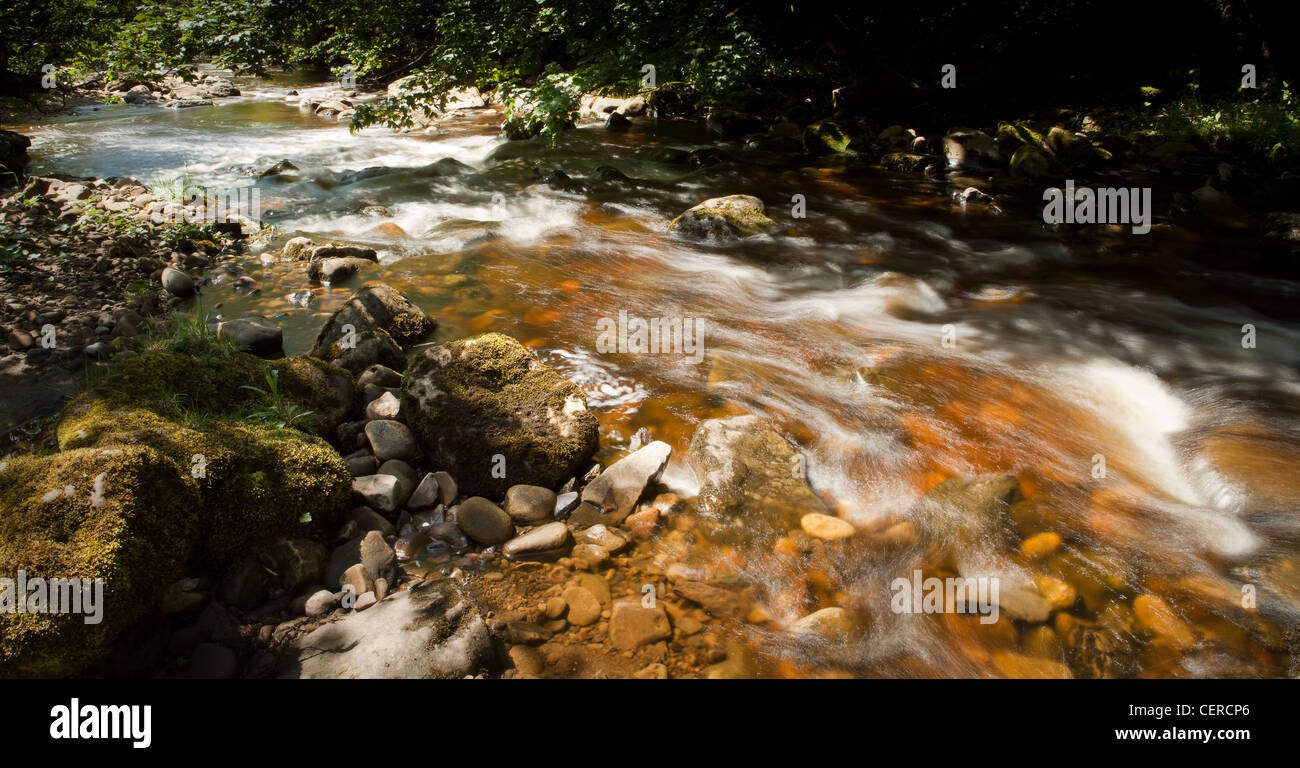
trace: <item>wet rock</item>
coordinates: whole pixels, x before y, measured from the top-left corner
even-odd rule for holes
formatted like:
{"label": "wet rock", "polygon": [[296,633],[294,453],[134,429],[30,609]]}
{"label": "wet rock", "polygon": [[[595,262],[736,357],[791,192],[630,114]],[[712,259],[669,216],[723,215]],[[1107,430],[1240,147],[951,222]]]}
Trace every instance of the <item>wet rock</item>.
{"label": "wet rock", "polygon": [[551,519],[556,503],[556,494],[547,488],[529,485],[518,485],[510,487],[506,495],[506,511],[516,525],[531,525]]}
{"label": "wet rock", "polygon": [[421,557],[426,551],[432,539],[425,532],[416,532],[406,534],[398,538],[394,546],[395,555],[399,561],[407,561]]}
{"label": "wet rock", "polygon": [[831,541],[852,537],[856,530],[851,523],[830,515],[819,513],[809,513],[801,518],[800,525],[804,532],[819,539]]}
{"label": "wet rock", "polygon": [[1160,597],[1150,594],[1143,594],[1133,600],[1133,611],[1142,627],[1173,648],[1180,651],[1190,648],[1196,641],[1196,634],[1192,627],[1178,617],[1170,606]]}
{"label": "wet rock", "polygon": [[644,495],[649,485],[657,481],[666,466],[671,453],[671,447],[665,442],[657,441],[645,446],[616,462],[585,487],[581,496],[582,501],[597,507],[604,513],[611,513],[615,518],[615,522],[620,522],[629,515]]}
{"label": "wet rock", "polygon": [[563,493],[557,494],[553,515],[557,519],[562,519],[569,515],[578,505],[580,500],[579,493],[572,491],[568,491]]}
{"label": "wet rock", "polygon": [[648,507],[628,516],[625,521],[628,528],[637,540],[644,541],[651,539],[658,529],[660,517],[660,511],[653,507]]}
{"label": "wet rock", "polygon": [[373,264],[373,261],[360,258],[336,257],[313,260],[308,268],[308,275],[311,279],[327,283],[337,283],[346,280],[354,275],[360,270]]}
{"label": "wet rock", "polygon": [[602,609],[600,601],[592,592],[585,588],[578,586],[564,590],[562,597],[567,607],[567,619],[570,624],[581,627],[588,626],[599,620]]}
{"label": "wet rock", "polygon": [[295,237],[286,242],[282,248],[279,255],[279,260],[288,262],[306,260],[310,256],[314,243],[309,237]]}
{"label": "wet rock", "polygon": [[502,551],[510,560],[551,560],[567,554],[570,548],[571,540],[569,529],[563,522],[555,521],[538,527],[505,543]]}
{"label": "wet rock", "polygon": [[1059,662],[1049,659],[1008,652],[995,652],[992,656],[992,664],[995,672],[1003,678],[1026,679],[1069,679],[1073,677],[1068,667]]}
{"label": "wet rock", "polygon": [[[389,286],[381,283],[365,287],[353,295],[327,321],[316,338],[311,355],[330,360],[337,356],[334,346],[347,337],[349,327],[356,333],[367,331],[382,332],[401,348],[422,341],[436,326],[435,321],[403,295]],[[384,360],[374,361],[389,365]]]}
{"label": "wet rock", "polygon": [[697,503],[701,510],[713,518],[714,534],[721,536],[736,536],[757,522],[782,529],[795,528],[806,513],[827,513],[826,505],[808,486],[802,472],[803,460],[798,450],[768,422],[756,416],[747,415],[701,422],[692,440],[686,459],[702,483]]}
{"label": "wet rock", "polygon": [[609,638],[612,645],[621,650],[635,650],[646,645],[671,637],[671,625],[664,608],[660,605],[650,608],[644,607],[638,599],[626,599],[614,603],[609,624]]}
{"label": "wet rock", "polygon": [[524,645],[517,645],[510,648],[508,653],[517,671],[521,674],[533,676],[542,674],[545,668],[545,660],[541,652],[534,648]]}
{"label": "wet rock", "polygon": [[485,498],[474,496],[459,505],[457,517],[457,523],[460,529],[473,540],[483,545],[488,546],[504,543],[514,535],[514,527],[510,517],[505,511]]}
{"label": "wet rock", "polygon": [[627,545],[627,540],[610,530],[604,524],[597,524],[578,532],[575,537],[579,543],[592,545],[609,553],[616,553]]}
{"label": "wet rock", "polygon": [[732,618],[744,615],[748,607],[748,601],[741,595],[731,590],[697,581],[685,580],[674,580],[672,589],[678,596],[698,604],[713,616],[724,618]]}
{"label": "wet rock", "polygon": [[448,472],[442,471],[434,472],[434,476],[438,483],[439,493],[438,499],[440,503],[446,506],[453,504],[458,497],[459,493],[459,489],[453,477]]}
{"label": "wet rock", "polygon": [[[502,497],[510,485],[521,484],[555,487],[588,463],[597,445],[598,424],[588,409],[581,389],[538,360],[515,339],[494,333],[423,348],[413,357],[403,386],[402,414],[428,454],[432,464],[449,469],[465,493]],[[504,477],[493,469],[504,469]]]}
{"label": "wet rock", "polygon": [[827,607],[814,612],[796,621],[791,628],[792,633],[821,640],[827,642],[841,642],[848,639],[853,629],[852,617],[847,610],[839,607]]}
{"label": "wet rock", "polygon": [[395,420],[383,419],[370,421],[365,428],[365,433],[375,456],[381,462],[391,459],[415,460],[420,457],[420,451],[410,430],[405,424]]}
{"label": "wet rock", "polygon": [[450,581],[426,581],[394,594],[364,611],[352,612],[340,620],[324,624],[294,640],[288,658],[280,662],[276,674],[283,678],[457,678],[490,670],[496,665],[491,635],[472,599]]}
{"label": "wet rock", "polygon": [[670,223],[669,230],[694,239],[711,240],[728,240],[760,234],[776,228],[777,224],[765,214],[765,206],[759,198],[747,195],[732,195],[707,200],[689,209]]}
{"label": "wet rock", "polygon": [[238,346],[263,359],[278,359],[284,357],[283,344],[283,334],[279,325],[273,321],[258,315],[246,315],[239,318],[219,323],[217,329],[218,338],[229,339]]}
{"label": "wet rock", "polygon": [[959,571],[968,566],[979,567],[979,563],[970,562],[974,554],[991,546],[996,549],[1007,544],[1012,524],[1008,509],[1023,498],[1018,481],[1012,475],[991,475],[972,479],[952,478],[935,487],[913,507],[911,515],[925,533],[939,548],[947,563],[956,566]]}

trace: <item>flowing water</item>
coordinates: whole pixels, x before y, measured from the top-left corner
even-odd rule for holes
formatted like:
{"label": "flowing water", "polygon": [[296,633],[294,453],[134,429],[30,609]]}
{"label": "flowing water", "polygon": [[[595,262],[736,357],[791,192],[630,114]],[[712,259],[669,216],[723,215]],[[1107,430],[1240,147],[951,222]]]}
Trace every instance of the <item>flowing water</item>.
{"label": "flowing water", "polygon": [[[282,81],[240,84],[246,95],[204,109],[112,106],[25,128],[34,138],[34,171],[161,180],[181,174],[206,187],[254,185],[256,173],[287,157],[299,168],[295,182],[258,182],[264,218],[281,233],[367,244],[379,251],[381,266],[338,286],[312,285],[299,265],[260,263],[255,250],[239,264],[263,287],[250,297],[235,294],[229,273],[216,273],[199,309],[213,320],[255,310],[283,324],[288,354],[306,352],[323,319],[365,280],[391,283],[438,318],[440,340],[493,330],[511,334],[585,389],[601,423],[602,460],[619,457],[642,426],[675,448],[667,480],[688,496],[693,479],[681,458],[702,419],[752,412],[770,418],[805,451],[809,482],[834,510],[870,534],[904,523],[917,499],[945,478],[1011,472],[1026,496],[1000,535],[957,540],[960,525],[925,532],[1006,574],[1051,575],[1079,593],[1072,615],[1037,628],[1001,621],[989,628],[969,616],[894,614],[890,581],[920,568],[943,575],[923,547],[890,554],[863,542],[814,548],[812,556],[781,556],[783,531],[752,531],[752,540],[710,545],[693,536],[667,536],[668,554],[711,560],[711,568],[753,588],[771,621],[745,631],[765,651],[752,661],[756,673],[844,672],[887,676],[1000,674],[989,660],[1006,651],[1059,659],[1075,625],[1096,627],[1129,661],[1128,674],[1287,674],[1296,621],[1300,483],[1293,474],[1300,451],[1300,285],[1233,271],[1249,241],[1216,240],[1165,226],[1143,237],[1105,227],[1058,229],[1043,225],[1032,200],[1000,216],[954,204],[952,183],[828,162],[816,168],[722,143],[721,163],[700,169],[664,161],[662,150],[720,146],[699,125],[642,119],[621,135],[595,125],[567,133],[559,148],[499,139],[493,110],[463,113],[427,135],[361,131],[299,111]],[[692,243],[664,231],[672,217],[705,198],[737,192],[758,195],[782,227],[779,233],[732,244]],[[687,354],[610,354],[596,346],[602,320],[624,313],[641,318],[699,319],[704,329],[703,359]],[[855,640],[835,647],[785,641],[779,628],[819,606],[850,605],[863,624]],[[1157,595],[1193,629],[1195,643],[1180,642],[1178,627],[1153,634],[1169,617],[1134,610],[1139,595]],[[1065,542],[1045,558],[1022,554],[1015,541],[1048,530]],[[552,189],[533,170],[538,164],[592,185],[588,192]],[[589,179],[604,164],[641,181],[634,189]],[[448,156],[470,167],[464,174],[434,174],[427,166]],[[807,218],[791,216],[794,195],[806,199]],[[361,214],[370,204],[388,207],[392,218]],[[1242,346],[1245,325],[1254,326],[1255,347]]]}

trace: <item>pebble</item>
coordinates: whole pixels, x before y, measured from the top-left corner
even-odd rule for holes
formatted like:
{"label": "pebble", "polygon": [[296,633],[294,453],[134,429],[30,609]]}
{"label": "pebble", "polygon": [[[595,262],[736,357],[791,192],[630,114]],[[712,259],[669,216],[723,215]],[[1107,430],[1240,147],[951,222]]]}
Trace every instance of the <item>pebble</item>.
{"label": "pebble", "polygon": [[581,627],[593,624],[599,620],[602,608],[599,599],[589,590],[583,587],[578,586],[566,589],[563,593],[562,598],[568,609],[567,620],[570,624]]}
{"label": "pebble", "polygon": [[307,600],[305,606],[305,615],[315,618],[326,614],[335,609],[338,605],[339,601],[334,592],[322,589],[312,594]]}
{"label": "pebble", "polygon": [[800,521],[800,525],[804,532],[814,537],[825,540],[839,540],[851,537],[855,534],[855,528],[851,523],[830,515],[819,513],[810,513],[803,516]]}

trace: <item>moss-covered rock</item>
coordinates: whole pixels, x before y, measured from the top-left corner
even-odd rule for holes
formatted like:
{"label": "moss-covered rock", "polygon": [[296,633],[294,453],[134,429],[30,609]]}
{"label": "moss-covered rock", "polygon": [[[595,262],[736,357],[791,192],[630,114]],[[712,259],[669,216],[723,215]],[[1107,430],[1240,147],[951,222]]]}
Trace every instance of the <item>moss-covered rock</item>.
{"label": "moss-covered rock", "polygon": [[[347,300],[323,326],[314,343],[311,355],[329,361],[339,360],[359,343],[361,333],[375,331],[387,337],[401,350],[426,338],[436,327],[436,322],[426,313],[402,294],[389,286],[381,283],[365,287]],[[401,369],[381,359],[377,361]]]}
{"label": "moss-covered rock", "polygon": [[837,123],[828,120],[824,120],[805,127],[803,134],[803,144],[805,151],[815,155],[836,154],[848,153],[852,140],[849,134]]}
{"label": "moss-covered rock", "polygon": [[0,130],[0,187],[16,184],[24,175],[24,167],[28,161],[27,149],[31,144],[30,138],[16,132],[5,130]]}
{"label": "moss-covered rock", "polygon": [[775,221],[766,216],[764,203],[758,198],[748,195],[732,195],[707,200],[686,211],[670,223],[669,230],[697,239],[730,239],[749,236],[769,231],[778,226]]}
{"label": "moss-covered rock", "polygon": [[[183,474],[196,480],[200,504],[190,512],[198,517],[201,561],[220,565],[249,546],[277,537],[310,537],[335,523],[349,504],[351,476],[338,453],[323,440],[282,424],[290,406],[298,411],[331,407],[346,415],[333,380],[347,373],[310,358],[289,358],[269,365],[241,352],[206,365],[174,351],[150,351],[128,362],[123,369],[93,390],[81,394],[63,410],[56,429],[59,446],[64,451],[90,447],[147,446],[161,453]],[[312,423],[333,429],[340,417],[326,413]],[[265,375],[272,370],[281,372],[273,395]]]}
{"label": "moss-covered rock", "polygon": [[119,633],[155,605],[162,588],[180,576],[196,545],[200,526],[194,511],[199,505],[198,483],[161,452],[143,445],[123,445],[110,448],[87,448],[0,461],[0,575],[14,580],[20,570],[28,578],[103,579],[102,622],[88,625],[83,615],[40,613],[0,613],[0,676],[62,676],[78,673],[105,652]]}
{"label": "moss-covered rock", "polygon": [[554,488],[581,470],[594,454],[598,441],[598,423],[587,408],[581,388],[539,361],[514,338],[493,333],[426,348],[413,357],[403,383],[402,416],[426,451],[433,464],[452,473],[463,493],[501,499],[509,485],[526,484]]}

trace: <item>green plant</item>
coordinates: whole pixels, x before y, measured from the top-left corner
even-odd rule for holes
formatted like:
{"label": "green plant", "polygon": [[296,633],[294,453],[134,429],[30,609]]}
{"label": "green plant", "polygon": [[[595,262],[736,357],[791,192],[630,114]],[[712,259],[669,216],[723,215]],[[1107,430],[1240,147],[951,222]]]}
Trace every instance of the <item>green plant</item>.
{"label": "green plant", "polygon": [[257,423],[267,424],[281,428],[291,427],[313,415],[313,411],[303,409],[279,391],[279,370],[269,369],[265,372],[266,389],[250,385],[244,385],[240,388],[252,391],[262,396],[263,401],[262,407],[246,414],[247,420]]}

